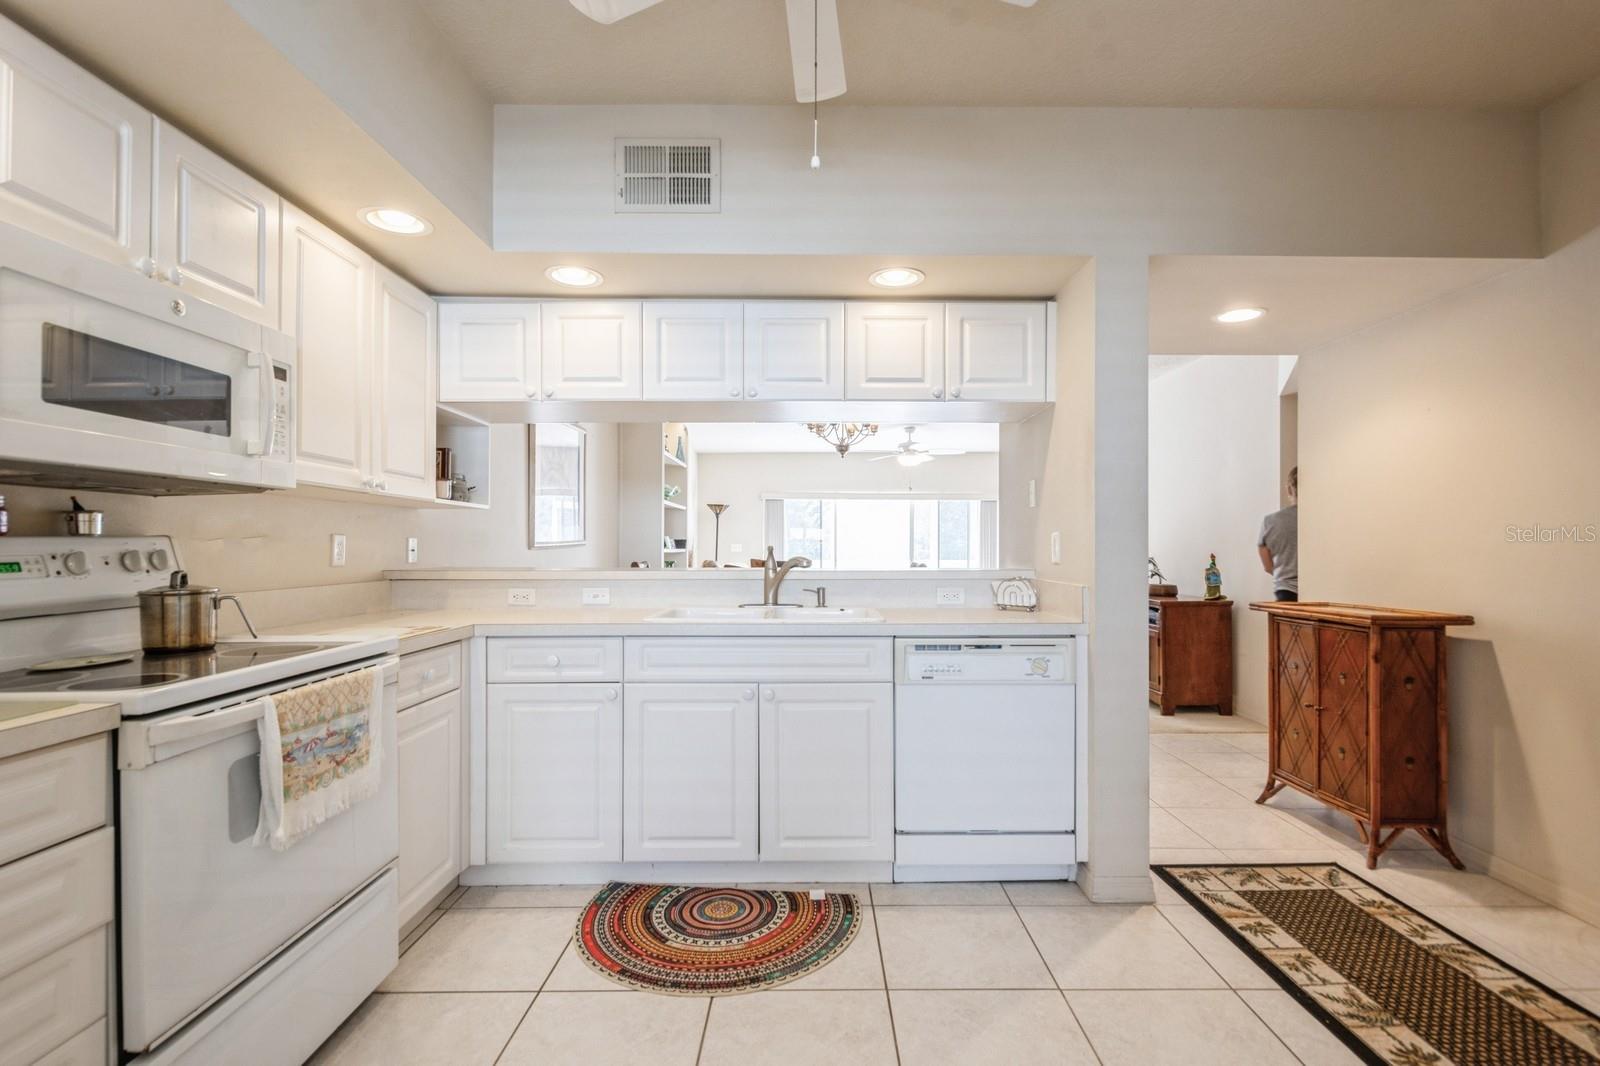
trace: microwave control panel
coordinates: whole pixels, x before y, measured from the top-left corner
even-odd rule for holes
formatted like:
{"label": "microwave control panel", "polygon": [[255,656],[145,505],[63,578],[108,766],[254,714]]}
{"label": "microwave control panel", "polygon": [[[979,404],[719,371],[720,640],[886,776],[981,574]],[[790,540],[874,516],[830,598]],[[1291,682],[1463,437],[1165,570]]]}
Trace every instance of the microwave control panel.
{"label": "microwave control panel", "polygon": [[273,458],[287,460],[290,456],[290,372],[288,367],[274,362],[272,366],[272,411],[268,455]]}

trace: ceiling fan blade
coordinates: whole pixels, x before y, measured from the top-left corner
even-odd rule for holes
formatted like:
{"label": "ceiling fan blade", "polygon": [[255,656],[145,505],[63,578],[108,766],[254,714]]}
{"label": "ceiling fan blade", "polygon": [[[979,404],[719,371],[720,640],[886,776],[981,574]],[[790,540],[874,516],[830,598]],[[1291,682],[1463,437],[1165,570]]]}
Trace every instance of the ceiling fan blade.
{"label": "ceiling fan blade", "polygon": [[[846,85],[836,0],[786,0],[796,98],[799,103],[812,102],[815,76],[815,100],[825,100],[842,95],[846,90]],[[816,44],[817,68],[813,71],[813,40]]]}
{"label": "ceiling fan blade", "polygon": [[599,23],[608,25],[660,3],[662,0],[570,0],[572,6],[589,18]]}
{"label": "ceiling fan blade", "polygon": [[933,456],[957,456],[967,454],[966,450],[956,449],[931,449],[924,453]]}
{"label": "ceiling fan blade", "polygon": [[869,462],[876,462],[885,460],[898,458],[900,453],[896,452],[897,453],[890,453],[873,457],[867,460]]}
{"label": "ceiling fan blade", "polygon": [[1002,1],[1019,7],[1030,8],[1036,3],[1036,0],[1004,0]]}

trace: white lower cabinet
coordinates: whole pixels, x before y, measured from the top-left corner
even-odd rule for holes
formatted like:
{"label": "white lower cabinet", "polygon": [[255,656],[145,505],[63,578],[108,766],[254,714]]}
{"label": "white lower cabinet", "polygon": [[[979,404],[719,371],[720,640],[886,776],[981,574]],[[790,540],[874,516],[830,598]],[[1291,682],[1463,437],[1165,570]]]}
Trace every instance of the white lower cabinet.
{"label": "white lower cabinet", "polygon": [[454,883],[460,871],[462,811],[461,765],[462,703],[459,689],[400,711],[397,717],[397,743],[399,794],[399,861],[397,865],[400,921],[403,927],[422,912],[434,898]]}
{"label": "white lower cabinet", "polygon": [[776,684],[762,686],[760,694],[760,858],[764,861],[888,861],[893,859],[893,684]]}
{"label": "white lower cabinet", "polygon": [[620,684],[545,684],[491,684],[487,686],[487,858],[490,863],[541,862],[618,862],[624,858],[622,804],[623,714]]}
{"label": "white lower cabinet", "polygon": [[758,711],[756,686],[743,684],[677,684],[631,683],[625,686],[623,737],[623,858],[627,861],[749,861],[758,858]]}

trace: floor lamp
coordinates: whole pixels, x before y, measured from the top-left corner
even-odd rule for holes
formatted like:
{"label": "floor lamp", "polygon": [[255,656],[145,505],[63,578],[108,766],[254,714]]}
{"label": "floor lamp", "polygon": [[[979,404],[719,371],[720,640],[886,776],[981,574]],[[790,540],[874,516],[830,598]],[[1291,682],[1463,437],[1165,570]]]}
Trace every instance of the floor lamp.
{"label": "floor lamp", "polygon": [[727,510],[730,505],[723,503],[707,503],[707,507],[714,514],[714,544],[713,561],[720,563],[720,518],[723,512]]}

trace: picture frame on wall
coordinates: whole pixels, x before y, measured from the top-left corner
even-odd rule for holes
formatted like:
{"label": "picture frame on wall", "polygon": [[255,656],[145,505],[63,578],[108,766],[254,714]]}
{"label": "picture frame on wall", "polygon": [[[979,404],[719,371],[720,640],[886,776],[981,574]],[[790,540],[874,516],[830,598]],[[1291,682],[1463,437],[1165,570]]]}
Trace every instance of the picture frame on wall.
{"label": "picture frame on wall", "polygon": [[568,547],[586,544],[586,506],[585,479],[587,454],[587,433],[581,426],[569,423],[532,424],[528,427],[529,515],[530,548]]}

